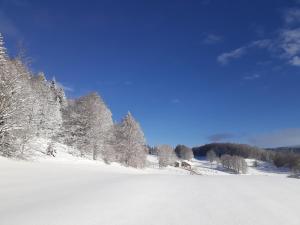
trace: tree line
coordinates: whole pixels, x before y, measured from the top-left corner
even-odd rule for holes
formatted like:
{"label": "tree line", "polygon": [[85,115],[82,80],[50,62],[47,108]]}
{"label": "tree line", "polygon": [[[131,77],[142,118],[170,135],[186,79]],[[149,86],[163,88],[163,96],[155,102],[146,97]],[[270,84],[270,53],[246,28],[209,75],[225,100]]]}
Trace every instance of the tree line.
{"label": "tree line", "polygon": [[244,144],[224,143],[213,143],[207,144],[202,146],[193,148],[193,152],[196,157],[202,157],[206,156],[211,150],[215,153],[217,157],[221,157],[224,155],[237,156],[245,158],[250,158],[268,162],[273,163],[277,167],[287,167],[296,172],[300,172],[300,154],[292,151],[280,151],[278,150],[274,151],[260,148]]}
{"label": "tree line", "polygon": [[64,91],[60,84],[54,80],[48,81],[43,73],[33,74],[20,56],[13,58],[9,57],[5,48],[3,38],[0,33],[0,155],[8,157],[18,157],[23,155],[28,151],[27,147],[29,142],[35,138],[44,138],[51,141],[49,141],[46,154],[55,156],[55,150],[52,143],[60,142],[80,150],[80,156],[96,160],[101,157],[106,163],[115,162],[119,162],[124,165],[140,168],[145,166],[147,150],[144,134],[139,124],[129,112],[119,123],[113,123],[111,112],[103,100],[97,93],[93,93],[74,99],[67,99]]}

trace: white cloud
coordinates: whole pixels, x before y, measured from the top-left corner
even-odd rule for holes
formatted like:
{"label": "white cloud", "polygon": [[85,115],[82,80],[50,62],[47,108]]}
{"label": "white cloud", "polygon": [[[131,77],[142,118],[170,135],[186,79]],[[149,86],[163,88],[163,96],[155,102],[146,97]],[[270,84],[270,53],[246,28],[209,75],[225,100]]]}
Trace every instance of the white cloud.
{"label": "white cloud", "polygon": [[285,23],[282,29],[279,30],[274,38],[270,39],[265,39],[253,41],[246,45],[236,49],[229,52],[223,53],[217,57],[217,61],[222,64],[228,64],[231,60],[240,58],[241,56],[245,55],[250,48],[255,48],[266,49],[270,53],[272,57],[276,57],[287,62],[289,64],[295,66],[300,66],[300,26],[299,28],[300,20],[300,7],[292,8],[285,11],[284,16],[284,21]]}
{"label": "white cloud", "polygon": [[275,131],[268,133],[257,135],[251,138],[250,138],[249,142],[252,144],[262,147],[276,147],[291,146],[295,146],[300,144],[300,128],[287,128],[289,129],[284,129]]}
{"label": "white cloud", "polygon": [[285,60],[291,65],[295,66],[299,66],[300,44],[300,28],[290,29],[287,28],[280,31],[278,36],[273,39],[267,39],[257,40],[239,48],[226,53],[222,53],[222,54],[218,56],[217,61],[224,65],[228,64],[231,60],[239,58],[246,54],[249,49],[254,48],[266,49],[273,55],[280,58]]}
{"label": "white cloud", "polygon": [[292,57],[300,53],[300,28],[295,28],[297,29],[288,29],[282,30],[280,34],[280,38],[279,43],[280,41],[280,46],[284,52],[284,56],[288,57]]}
{"label": "white cloud", "polygon": [[215,44],[220,42],[224,39],[220,36],[215,34],[204,34],[205,36],[202,42],[204,44]]}
{"label": "white cloud", "polygon": [[238,48],[229,52],[225,53],[222,54],[218,56],[217,61],[222,64],[225,65],[229,63],[232,59],[237,59],[239,58],[246,53],[247,47],[241,47],[239,48]]}

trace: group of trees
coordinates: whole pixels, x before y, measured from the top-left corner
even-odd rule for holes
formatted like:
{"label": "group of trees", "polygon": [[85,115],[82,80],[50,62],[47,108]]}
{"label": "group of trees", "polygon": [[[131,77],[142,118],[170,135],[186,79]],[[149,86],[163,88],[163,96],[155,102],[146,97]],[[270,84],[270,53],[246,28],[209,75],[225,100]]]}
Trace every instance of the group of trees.
{"label": "group of trees", "polygon": [[237,173],[246,173],[248,169],[247,163],[246,162],[244,158],[239,156],[233,155],[233,156],[226,154],[225,154],[221,156],[220,161],[223,167],[228,169],[232,170]]}
{"label": "group of trees", "polygon": [[177,160],[190,160],[194,157],[192,149],[184,145],[177,145],[175,149],[171,146],[167,145],[162,145],[151,148],[150,149],[150,153],[158,156],[159,166],[160,167],[173,166]]}
{"label": "group of trees", "polygon": [[171,146],[167,145],[161,145],[155,148],[157,148],[157,154],[159,163],[159,167],[173,166],[175,162],[177,159],[177,157],[174,150]]}
{"label": "group of trees", "polygon": [[272,157],[272,162],[273,162],[275,166],[279,167],[283,167],[283,166],[291,168],[291,170],[292,170],[297,173],[300,173],[300,155],[299,153],[289,152],[290,151],[283,152],[285,151],[281,152],[275,151],[277,152],[273,152]]}
{"label": "group of trees", "polygon": [[26,147],[29,142],[35,138],[44,138],[49,141],[46,154],[55,156],[54,142],[61,142],[78,149],[82,157],[90,158],[95,160],[99,157],[103,158],[106,162],[119,162],[127,166],[140,167],[144,167],[146,159],[146,144],[144,135],[139,125],[129,112],[119,124],[113,124],[112,115],[102,99],[96,92],[76,99],[67,99],[63,89],[55,80],[47,81],[43,73],[35,74],[31,73],[20,57],[12,59],[8,57],[1,34],[0,35],[0,155],[9,156],[15,156],[26,153]]}
{"label": "group of trees", "polygon": [[193,149],[194,155],[197,157],[207,156],[209,161],[213,160],[224,155],[238,156],[244,158],[250,158],[254,159],[268,162],[272,163],[278,167],[284,167],[282,166],[288,167],[292,170],[299,173],[300,171],[300,154],[295,151],[290,151],[287,149],[262,149],[257,147],[249,146],[251,145],[228,143],[213,143],[194,148]]}
{"label": "group of trees", "polygon": [[219,157],[217,155],[214,151],[215,150],[209,150],[206,155],[207,160],[211,162],[211,166],[213,162],[217,162],[217,166],[220,162],[224,168],[231,170],[237,173],[247,173],[248,167],[248,166],[244,158],[239,156],[235,155],[224,154]]}
{"label": "group of trees", "polygon": [[271,160],[272,153],[269,151],[256,147],[244,144],[226,143],[210,143],[212,144],[207,144],[202,146],[193,148],[194,155],[197,157],[202,157],[206,156],[207,152],[211,150],[212,150],[219,156],[224,155],[222,154],[236,155],[245,158],[253,158],[258,160],[269,161]]}

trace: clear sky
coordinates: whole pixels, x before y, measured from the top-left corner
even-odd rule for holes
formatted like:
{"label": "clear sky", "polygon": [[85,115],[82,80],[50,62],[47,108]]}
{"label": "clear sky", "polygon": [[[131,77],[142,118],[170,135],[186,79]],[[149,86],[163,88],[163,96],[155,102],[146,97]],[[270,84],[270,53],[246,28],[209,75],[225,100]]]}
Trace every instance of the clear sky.
{"label": "clear sky", "polygon": [[44,71],[48,78],[54,77],[66,87],[68,97],[78,97],[94,90],[99,92],[113,112],[114,120],[118,121],[129,109],[141,124],[149,144],[183,144],[194,146],[214,141],[232,141],[264,146],[300,145],[300,1],[294,0],[128,0],[88,0],[84,1],[32,0],[0,0],[0,31],[4,36],[10,53],[14,55],[17,43],[21,41],[27,50],[27,55],[33,59],[32,70],[37,71]]}

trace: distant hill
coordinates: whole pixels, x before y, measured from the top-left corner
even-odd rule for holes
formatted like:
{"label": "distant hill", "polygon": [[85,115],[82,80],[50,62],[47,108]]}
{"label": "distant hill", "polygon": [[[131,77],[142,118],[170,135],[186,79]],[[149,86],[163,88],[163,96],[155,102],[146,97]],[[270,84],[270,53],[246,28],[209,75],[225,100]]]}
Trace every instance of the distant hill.
{"label": "distant hill", "polygon": [[195,156],[196,157],[201,157],[205,156],[208,151],[212,150],[219,156],[224,155],[222,154],[237,155],[246,158],[253,158],[262,160],[266,160],[267,155],[267,151],[256,147],[244,144],[226,143],[210,143],[212,144],[207,144],[199,147],[195,147],[192,149]]}
{"label": "distant hill", "polygon": [[290,152],[300,154],[300,146],[295,146],[293,147],[284,147],[270,148],[266,148],[266,150],[277,152]]}

